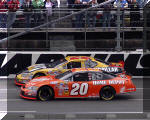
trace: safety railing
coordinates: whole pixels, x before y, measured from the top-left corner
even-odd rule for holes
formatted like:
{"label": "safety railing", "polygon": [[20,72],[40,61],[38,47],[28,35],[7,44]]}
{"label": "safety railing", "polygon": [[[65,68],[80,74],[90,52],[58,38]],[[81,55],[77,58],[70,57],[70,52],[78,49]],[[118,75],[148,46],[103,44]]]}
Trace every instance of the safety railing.
{"label": "safety railing", "polygon": [[[36,9],[31,12],[24,12],[24,10],[22,9],[20,9],[14,13],[14,12],[0,12],[0,14],[3,14],[3,20],[2,21],[0,19],[1,23],[5,24],[4,23],[8,25],[9,20],[8,21],[6,20],[11,13],[15,14],[16,16],[14,16],[15,21],[13,22],[13,25],[11,26],[11,28],[31,28],[32,27],[38,26],[46,22],[48,22],[52,20],[59,19],[67,15],[79,11],[78,9],[67,9],[67,8],[54,8],[50,14],[49,15],[46,9]],[[86,14],[82,16],[82,17],[84,21],[81,21],[82,22],[82,24],[85,24],[85,21],[87,22],[86,24],[88,24],[88,18],[89,15],[93,15],[94,18],[94,22],[92,21],[92,18],[90,18],[90,22],[93,22],[91,24],[95,24],[96,26],[95,27],[108,27],[108,26],[105,25],[105,22],[103,22],[103,20],[106,21],[106,20],[102,19],[105,18],[105,16],[108,17],[110,19],[110,24],[109,27],[116,27],[116,16],[117,16],[117,9],[111,8],[110,13],[108,14],[108,16],[106,16],[106,15],[104,16],[104,14],[105,12],[103,8],[98,8],[94,10],[87,11],[87,15]],[[138,11],[133,11],[131,9],[126,9],[123,12],[124,27],[143,27],[143,9],[141,8]],[[74,16],[72,17],[72,21],[71,20],[73,26],[70,26],[71,28],[74,28],[74,24],[76,24],[76,16]],[[65,22],[63,22],[63,27],[68,28],[69,26],[65,25],[68,24],[67,20]],[[5,25],[0,25],[0,28],[6,28]],[[55,28],[61,28],[62,26],[55,26]],[[133,15],[133,14],[136,14],[136,15]],[[87,19],[87,21],[85,19]],[[12,20],[10,20],[11,22]],[[102,25],[102,23],[104,24]],[[10,28],[9,26],[8,28]],[[133,15],[133,18],[132,15]],[[29,22],[30,21],[30,23]]]}
{"label": "safety railing", "polygon": [[[34,10],[31,12],[25,12],[21,9],[16,12],[17,15],[15,21],[11,27],[7,28],[7,33],[5,33],[3,28],[0,28],[3,34],[6,34],[1,37],[2,41],[7,34],[8,39],[5,43],[6,49],[11,50],[49,50],[54,51],[65,50],[69,51],[71,50],[76,51],[80,50],[83,51],[112,50],[124,50],[129,49],[127,50],[143,49],[143,41],[142,37],[143,29],[143,9],[141,8],[137,11],[128,8],[123,10],[112,8],[109,12],[104,10],[102,7],[103,3],[100,7],[94,7],[90,9],[69,9],[65,7],[61,8],[55,8],[52,10],[52,14],[48,14],[48,12],[44,9],[38,10]],[[11,36],[19,32],[27,32],[28,34],[21,36],[16,36],[11,39]],[[33,29],[37,27],[39,29]],[[82,12],[79,10],[83,10]],[[8,13],[8,15],[12,13]]]}

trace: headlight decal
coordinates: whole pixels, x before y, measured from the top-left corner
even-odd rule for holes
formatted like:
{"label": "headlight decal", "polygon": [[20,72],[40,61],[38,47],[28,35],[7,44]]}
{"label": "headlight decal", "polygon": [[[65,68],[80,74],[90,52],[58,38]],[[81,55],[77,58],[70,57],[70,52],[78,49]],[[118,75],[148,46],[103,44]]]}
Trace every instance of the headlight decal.
{"label": "headlight decal", "polygon": [[35,86],[29,86],[31,87],[27,87],[26,89],[31,90],[37,90],[39,88]]}

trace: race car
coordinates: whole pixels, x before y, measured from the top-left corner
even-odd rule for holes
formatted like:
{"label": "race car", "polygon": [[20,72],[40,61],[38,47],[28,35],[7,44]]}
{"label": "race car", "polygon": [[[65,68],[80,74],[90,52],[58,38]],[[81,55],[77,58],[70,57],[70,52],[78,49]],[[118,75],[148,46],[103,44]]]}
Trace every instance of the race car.
{"label": "race car", "polygon": [[27,68],[16,75],[15,82],[16,85],[22,85],[31,79],[41,76],[54,75],[55,75],[66,72],[67,71],[74,68],[98,68],[107,72],[114,73],[125,73],[124,68],[124,62],[120,61],[119,63],[110,63],[97,59],[91,58],[93,57],[81,56],[69,56],[64,59],[61,59],[57,61],[51,63],[45,64],[37,64],[27,67]]}
{"label": "race car", "polygon": [[99,69],[93,68],[77,68],[70,70],[58,75],[54,75],[38,77],[31,80],[21,87],[21,90],[20,95],[22,98],[36,100],[46,101],[51,100],[55,98],[84,98],[95,97],[99,97],[104,100],[111,100],[116,96],[114,95],[118,94],[137,91],[136,90],[136,88],[131,79],[126,75],[116,75],[106,72],[103,71]]}

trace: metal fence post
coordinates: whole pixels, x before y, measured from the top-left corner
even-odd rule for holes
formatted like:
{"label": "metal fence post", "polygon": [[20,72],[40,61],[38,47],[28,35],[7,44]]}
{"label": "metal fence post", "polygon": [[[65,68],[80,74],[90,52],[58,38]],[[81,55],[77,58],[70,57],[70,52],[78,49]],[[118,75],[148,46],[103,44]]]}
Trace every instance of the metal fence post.
{"label": "metal fence post", "polygon": [[121,19],[120,21],[121,14],[121,10],[120,12],[121,6],[120,0],[119,1],[117,4],[117,37],[116,41],[117,39],[117,44],[115,48],[115,50],[120,51],[121,51],[122,47],[121,49],[121,39],[120,35],[121,31],[120,29],[120,25]]}
{"label": "metal fence post", "polygon": [[89,11],[86,11],[85,14],[84,27],[85,31],[84,29],[85,35],[85,47],[86,49],[86,44],[87,40],[86,42],[87,38],[87,30],[86,32],[87,26],[87,12]]}
{"label": "metal fence post", "polygon": [[[48,48],[48,24],[46,26],[46,48]],[[48,17],[47,11],[45,11],[46,15],[46,23],[48,23]]]}
{"label": "metal fence post", "polygon": [[125,30],[124,32],[125,28],[125,12],[127,11],[124,11],[123,16],[122,25],[123,23],[122,28],[122,32],[121,30],[122,34],[122,49],[126,48],[125,47],[125,37],[124,39],[125,35]]}

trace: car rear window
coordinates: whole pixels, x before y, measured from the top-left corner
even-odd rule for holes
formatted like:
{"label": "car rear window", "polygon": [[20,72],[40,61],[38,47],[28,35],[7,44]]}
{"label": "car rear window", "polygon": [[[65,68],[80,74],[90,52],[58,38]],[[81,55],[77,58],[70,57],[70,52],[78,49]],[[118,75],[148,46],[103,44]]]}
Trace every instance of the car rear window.
{"label": "car rear window", "polygon": [[104,61],[100,59],[98,59],[96,58],[95,60],[103,63],[107,65],[109,65],[109,62]]}
{"label": "car rear window", "polygon": [[47,68],[53,68],[62,63],[68,61],[65,59],[62,59],[58,60],[54,62],[47,64],[46,65]]}

